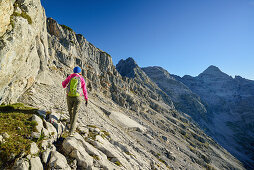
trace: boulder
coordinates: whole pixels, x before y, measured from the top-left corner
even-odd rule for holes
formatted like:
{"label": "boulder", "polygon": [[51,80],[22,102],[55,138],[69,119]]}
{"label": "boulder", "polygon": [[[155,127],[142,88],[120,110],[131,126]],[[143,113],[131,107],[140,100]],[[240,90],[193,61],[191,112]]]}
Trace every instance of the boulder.
{"label": "boulder", "polygon": [[36,121],[37,123],[37,124],[36,128],[37,132],[41,132],[41,131],[43,127],[43,123],[42,119],[38,116],[34,114],[32,117],[32,121]]}
{"label": "boulder", "polygon": [[70,156],[76,159],[78,163],[78,165],[85,169],[88,169],[92,167],[93,163],[93,158],[87,153],[85,149],[82,145],[82,143],[78,141],[78,140],[73,137],[67,137],[64,141],[62,147],[63,147],[63,151]]}
{"label": "boulder", "polygon": [[12,166],[12,170],[29,170],[29,166],[30,166],[28,161],[26,160],[28,159],[22,158],[18,158],[15,162],[13,168]]}
{"label": "boulder", "polygon": [[37,154],[40,150],[39,149],[37,146],[38,145],[34,142],[32,142],[31,145],[30,149],[30,153],[33,155]]}
{"label": "boulder", "polygon": [[43,170],[43,166],[39,157],[38,156],[36,157],[32,157],[30,160],[31,170]]}
{"label": "boulder", "polygon": [[45,119],[46,117],[46,111],[42,110],[37,110],[38,115],[41,116]]}
{"label": "boulder", "polygon": [[65,128],[65,126],[60,122],[58,123],[53,123],[53,124],[56,129],[57,133],[57,137],[60,137],[63,132]]}
{"label": "boulder", "polygon": [[4,139],[8,139],[10,137],[8,133],[7,134],[6,132],[2,134],[2,136]]}
{"label": "boulder", "polygon": [[56,151],[51,151],[51,155],[48,165],[49,169],[58,169],[71,170],[70,166],[69,166],[65,157],[65,156],[60,153]]}
{"label": "boulder", "polygon": [[1,144],[4,140],[2,135],[0,135],[0,142]]}
{"label": "boulder", "polygon": [[[46,141],[44,142],[43,140],[42,145],[43,149],[44,148],[46,149],[45,150],[42,154],[42,159],[43,163],[47,164],[50,158],[50,156],[51,152],[56,151],[56,147],[52,144],[51,143],[50,141]],[[47,142],[47,147],[45,148],[45,145]]]}
{"label": "boulder", "polygon": [[50,138],[53,138],[55,141],[57,137],[57,131],[55,127],[50,123],[48,122],[46,122],[46,129],[48,130]]}
{"label": "boulder", "polygon": [[51,153],[50,149],[45,150],[42,154],[41,157],[43,163],[46,164],[48,163],[50,156],[50,151]]}
{"label": "boulder", "polygon": [[39,139],[41,135],[41,133],[39,132],[32,132],[31,135],[32,138]]}

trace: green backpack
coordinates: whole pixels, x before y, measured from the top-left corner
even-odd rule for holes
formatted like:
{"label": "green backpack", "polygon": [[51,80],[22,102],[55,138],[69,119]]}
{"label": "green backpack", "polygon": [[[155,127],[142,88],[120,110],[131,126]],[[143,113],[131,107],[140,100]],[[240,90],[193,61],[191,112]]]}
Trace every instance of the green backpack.
{"label": "green backpack", "polygon": [[73,77],[70,81],[68,85],[68,93],[67,91],[68,96],[74,97],[79,96],[80,96],[81,92],[81,82],[79,77],[75,76],[76,77]]}

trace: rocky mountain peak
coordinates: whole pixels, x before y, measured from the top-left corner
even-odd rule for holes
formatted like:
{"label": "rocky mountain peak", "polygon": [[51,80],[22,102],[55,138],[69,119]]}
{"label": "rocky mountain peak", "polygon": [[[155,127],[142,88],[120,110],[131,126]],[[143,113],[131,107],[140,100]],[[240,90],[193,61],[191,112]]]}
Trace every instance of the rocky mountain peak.
{"label": "rocky mountain peak", "polygon": [[209,77],[224,78],[229,78],[230,76],[223,72],[217,67],[213,65],[210,66],[204,71],[200,74],[197,76],[200,78],[204,77],[208,78]]}
{"label": "rocky mountain peak", "polygon": [[150,76],[154,75],[158,75],[156,76],[160,75],[169,79],[173,79],[175,78],[171,76],[168,71],[159,66],[148,66],[150,67],[146,67],[142,68],[143,71]]}
{"label": "rocky mountain peak", "polygon": [[134,59],[130,57],[125,60],[121,59],[116,66],[116,68],[121,75],[125,77],[134,78],[135,76],[134,68],[138,67],[138,66],[134,60]]}
{"label": "rocky mountain peak", "polygon": [[[0,19],[0,104],[17,102],[38,108],[39,110],[34,109],[32,121],[37,121],[36,131],[26,133],[21,141],[28,140],[32,142],[35,138],[38,143],[32,143],[29,156],[23,149],[9,153],[9,149],[1,149],[4,145],[0,145],[0,169],[10,169],[4,165],[14,165],[12,169],[42,169],[72,169],[142,169],[146,170],[151,169],[244,169],[242,164],[209,137],[198,127],[193,123],[188,115],[175,109],[187,107],[183,111],[194,113],[195,110],[201,110],[203,105],[196,105],[201,102],[184,84],[173,79],[165,79],[165,82],[160,82],[160,87],[151,80],[132,58],[120,61],[115,68],[110,55],[96,47],[85,39],[82,35],[76,33],[66,25],[61,25],[51,18],[46,18],[45,11],[41,5],[40,0],[25,0],[9,1],[0,2],[0,18],[11,18],[11,24]],[[80,66],[87,85],[89,100],[89,105],[80,104],[78,123],[78,130],[73,137],[68,137],[68,128],[69,116],[65,98],[66,94],[61,85],[66,76],[72,72],[74,66]],[[23,128],[14,126],[7,135],[2,133],[5,125],[0,123],[0,143],[11,141],[8,145],[12,143],[19,133],[23,133]],[[12,108],[19,114],[23,114],[21,105],[12,104],[0,107]],[[10,122],[4,117],[0,117],[1,122]],[[1,158],[5,153],[7,162]],[[25,125],[29,119],[23,119]],[[163,92],[163,87],[170,93]],[[23,113],[30,113],[30,108]],[[15,148],[15,143],[8,148]],[[172,101],[176,102],[176,108]],[[8,119],[14,117],[10,115]],[[17,134],[13,133],[17,129]],[[195,105],[198,106],[192,110]]]}

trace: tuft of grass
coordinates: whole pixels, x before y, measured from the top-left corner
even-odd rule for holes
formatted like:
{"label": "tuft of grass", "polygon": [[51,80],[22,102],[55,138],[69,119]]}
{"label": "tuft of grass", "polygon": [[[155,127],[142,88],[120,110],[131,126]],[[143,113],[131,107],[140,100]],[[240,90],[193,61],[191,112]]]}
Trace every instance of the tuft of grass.
{"label": "tuft of grass", "polygon": [[20,14],[16,12],[14,12],[10,17],[10,22],[13,27],[14,27],[14,17],[18,16],[23,18],[27,20],[30,25],[32,24],[32,20],[31,17],[25,12],[23,10],[21,14]]}
{"label": "tuft of grass", "polygon": [[21,16],[22,17],[27,20],[30,25],[32,24],[32,20],[30,16],[26,13],[22,11]]}
{"label": "tuft of grass", "polygon": [[101,160],[100,159],[98,155],[92,155],[93,159],[97,160]]}
{"label": "tuft of grass", "polygon": [[117,162],[113,162],[118,166],[122,166],[122,165],[119,161],[115,161]]}
{"label": "tuft of grass", "polygon": [[36,128],[37,123],[33,121],[31,121],[31,118],[35,112],[35,108],[28,107],[20,103],[15,103],[17,104],[7,105],[1,105],[0,108],[0,134],[5,133],[7,133],[9,136],[4,142],[0,143],[0,165],[3,167],[12,164],[14,160],[13,159],[17,156],[21,155],[22,153],[29,154],[30,150],[30,146],[32,141],[31,138],[31,134]]}
{"label": "tuft of grass", "polygon": [[86,125],[89,127],[93,128],[97,128],[97,126],[93,125]]}
{"label": "tuft of grass", "polygon": [[136,158],[137,157],[133,154],[129,152],[125,152],[126,154],[132,156]]}
{"label": "tuft of grass", "polygon": [[62,24],[61,27],[64,29],[66,29],[72,32],[74,32],[71,28],[67,26]]}
{"label": "tuft of grass", "polygon": [[4,104],[0,105],[0,112],[1,112],[16,111],[14,110],[19,111],[31,111],[31,113],[35,113],[36,110],[37,112],[37,108],[30,107],[25,105],[22,103],[16,103],[7,105]]}
{"label": "tuft of grass", "polygon": [[103,132],[102,137],[105,138],[111,138],[110,134],[108,134],[110,133],[104,130],[100,131]]}
{"label": "tuft of grass", "polygon": [[94,132],[90,132],[87,134],[89,135],[87,136],[93,140],[95,140],[97,135],[98,134],[92,133]]}

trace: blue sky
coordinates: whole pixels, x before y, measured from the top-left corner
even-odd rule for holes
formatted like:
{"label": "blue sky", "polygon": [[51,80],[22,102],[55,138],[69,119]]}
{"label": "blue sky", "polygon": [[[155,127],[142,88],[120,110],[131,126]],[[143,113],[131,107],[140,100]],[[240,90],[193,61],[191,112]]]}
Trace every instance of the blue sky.
{"label": "blue sky", "polygon": [[52,17],[59,23],[69,26],[77,33],[83,34],[85,38],[97,47],[105,51],[111,55],[115,66],[120,59],[125,59],[132,56],[140,67],[153,66],[161,66],[173,74],[181,76],[188,74],[189,75],[196,76],[203,71],[210,65],[218,66],[222,71],[232,76],[239,75],[245,78],[254,80],[254,0],[80,0],[66,1],[68,0],[57,1],[41,0],[46,12],[47,17]]}

